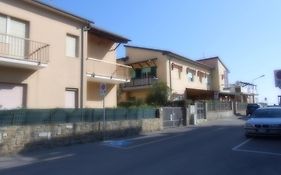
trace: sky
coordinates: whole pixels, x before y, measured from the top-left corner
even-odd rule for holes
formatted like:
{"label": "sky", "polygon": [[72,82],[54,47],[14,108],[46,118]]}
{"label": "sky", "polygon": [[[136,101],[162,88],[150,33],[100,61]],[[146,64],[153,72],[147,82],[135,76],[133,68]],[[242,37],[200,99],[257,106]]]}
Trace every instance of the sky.
{"label": "sky", "polygon": [[[281,95],[281,89],[275,88],[274,81],[274,70],[281,69],[281,1],[277,0],[203,0],[120,0],[42,0],[45,2],[91,20],[95,22],[95,25],[128,38],[132,40],[129,45],[148,47],[162,49],[172,51],[194,60],[215,56],[219,56],[230,70],[229,79],[230,83],[234,83],[237,81],[243,81],[253,83],[257,85],[260,101],[263,103],[266,97],[269,104],[277,103],[277,95]],[[124,46],[118,48],[118,57],[124,56]],[[265,75],[264,77],[253,80],[261,75]]]}

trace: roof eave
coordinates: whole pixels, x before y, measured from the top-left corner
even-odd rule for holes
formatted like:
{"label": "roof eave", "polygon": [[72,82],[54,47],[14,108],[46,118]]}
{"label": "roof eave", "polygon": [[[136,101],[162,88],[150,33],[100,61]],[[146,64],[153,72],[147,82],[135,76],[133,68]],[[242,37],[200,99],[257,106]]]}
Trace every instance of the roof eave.
{"label": "roof eave", "polygon": [[94,26],[91,26],[91,29],[88,31],[93,34],[101,37],[106,38],[115,42],[120,43],[125,43],[125,44],[131,41],[131,40],[124,37],[108,31]]}

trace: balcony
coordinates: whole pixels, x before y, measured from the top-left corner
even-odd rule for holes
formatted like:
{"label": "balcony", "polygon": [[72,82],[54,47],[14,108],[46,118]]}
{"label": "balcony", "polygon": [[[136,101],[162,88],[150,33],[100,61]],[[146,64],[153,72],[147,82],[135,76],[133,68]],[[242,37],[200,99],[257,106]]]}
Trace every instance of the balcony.
{"label": "balcony", "polygon": [[152,78],[145,78],[133,79],[132,78],[130,82],[122,84],[122,89],[125,90],[129,90],[133,89],[133,90],[137,89],[141,89],[148,88],[154,83],[158,81],[158,78],[154,78],[156,77]]}
{"label": "balcony", "polygon": [[96,82],[100,82],[112,84],[118,84],[123,83],[130,82],[130,71],[131,67],[113,62],[97,59],[92,58],[88,58],[87,60],[86,67],[86,73],[88,81]]}
{"label": "balcony", "polygon": [[6,66],[19,68],[23,68],[37,70],[46,67],[49,59],[49,45],[44,43],[39,42],[6,34],[1,34],[0,32],[0,66]]}

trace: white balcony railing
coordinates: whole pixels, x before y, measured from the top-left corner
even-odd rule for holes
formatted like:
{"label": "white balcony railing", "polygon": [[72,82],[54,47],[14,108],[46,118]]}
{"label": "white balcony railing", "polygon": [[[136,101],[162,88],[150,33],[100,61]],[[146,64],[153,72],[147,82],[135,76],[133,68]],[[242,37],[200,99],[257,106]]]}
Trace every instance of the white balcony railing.
{"label": "white balcony railing", "polygon": [[49,45],[44,43],[39,42],[30,40],[31,39],[22,38],[6,34],[1,34],[0,32],[0,56],[2,56],[21,60],[25,60],[44,64],[48,63],[49,57]]}
{"label": "white balcony railing", "polygon": [[90,79],[91,80],[101,82],[116,83],[120,83],[129,82],[130,80],[130,70],[133,68],[130,66],[128,66],[109,61],[91,58],[88,58],[86,64],[86,69],[87,75]]}
{"label": "white balcony railing", "polygon": [[129,88],[133,88],[138,87],[136,88],[147,86],[149,86],[158,81],[158,78],[152,77],[154,78],[149,77],[147,78],[143,78],[131,79],[131,81],[127,83],[122,84],[122,88],[124,89]]}

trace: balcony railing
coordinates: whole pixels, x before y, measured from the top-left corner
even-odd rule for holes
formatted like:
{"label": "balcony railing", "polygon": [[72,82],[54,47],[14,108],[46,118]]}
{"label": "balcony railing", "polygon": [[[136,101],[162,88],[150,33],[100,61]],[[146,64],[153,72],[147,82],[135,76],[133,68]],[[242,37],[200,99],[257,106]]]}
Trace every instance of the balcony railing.
{"label": "balcony railing", "polygon": [[122,84],[122,87],[125,88],[139,87],[152,85],[154,83],[158,81],[158,79],[154,77],[152,78],[145,78],[135,79],[131,79],[131,81],[127,83]]}
{"label": "balcony railing", "polygon": [[6,34],[1,34],[0,32],[0,56],[3,56],[11,58],[24,60],[41,63],[45,64],[48,63],[49,57],[49,45],[44,43],[39,42],[30,40],[31,39],[22,38]]}
{"label": "balcony railing", "polygon": [[129,82],[130,80],[130,70],[133,69],[129,66],[124,65],[109,61],[91,58],[89,58],[87,59],[86,68],[87,76],[91,78],[92,80],[96,81],[114,83],[120,83]]}

